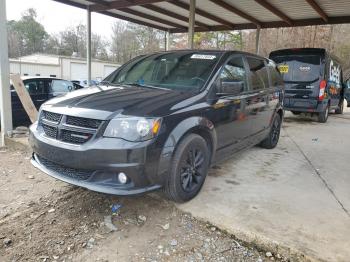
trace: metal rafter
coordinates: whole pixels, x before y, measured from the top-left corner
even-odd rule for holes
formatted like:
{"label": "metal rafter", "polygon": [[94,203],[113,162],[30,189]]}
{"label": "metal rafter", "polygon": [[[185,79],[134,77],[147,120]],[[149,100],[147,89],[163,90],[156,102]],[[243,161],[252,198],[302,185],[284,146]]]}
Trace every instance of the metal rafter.
{"label": "metal rafter", "polygon": [[[291,27],[317,25],[323,25],[325,24],[323,19],[319,18],[314,18],[312,19],[303,19],[293,20],[293,25],[291,26],[287,25],[287,27],[284,21],[262,22],[261,24],[261,28],[270,28]],[[329,24],[337,24],[350,23],[350,16],[343,16],[341,17],[329,17],[328,25]],[[209,30],[205,28],[199,27],[195,27],[195,32],[218,31],[223,31],[228,29],[225,26],[221,25],[217,25],[215,26],[211,26]],[[246,23],[244,24],[237,24],[234,30],[256,29],[255,25],[251,23]],[[172,33],[182,33],[186,32],[186,30],[178,29],[170,29],[171,34]]]}
{"label": "metal rafter", "polygon": [[[234,29],[236,25],[228,21],[213,15],[203,10],[196,8],[196,14],[197,14],[206,18],[217,22],[225,26],[227,28],[222,30],[233,29]],[[177,0],[170,0],[168,2],[181,8],[187,10],[189,10],[189,5],[183,2],[181,2]]]}
{"label": "metal rafter", "polygon": [[279,17],[285,22],[292,27],[293,23],[292,19],[291,19],[281,11],[271,4],[265,0],[255,0],[255,2],[256,2],[274,14]]}
{"label": "metal rafter", "polygon": [[[91,11],[104,11],[114,9],[118,9],[130,7],[135,6],[141,6],[147,4],[155,3],[165,1],[163,0],[120,0],[108,2],[101,0],[102,1],[98,4],[92,5],[91,7]],[[93,1],[96,2],[98,2],[98,0]]]}
{"label": "metal rafter", "polygon": [[318,13],[325,22],[328,22],[328,16],[315,0],[306,0],[307,3]]}
{"label": "metal rafter", "polygon": [[127,8],[121,8],[120,11],[134,15],[142,17],[149,20],[163,24],[168,25],[172,27],[178,28],[182,28],[186,29],[188,27],[175,23],[171,22],[167,20],[159,18],[155,16],[150,15],[145,13],[140,12],[133,9]]}
{"label": "metal rafter", "polygon": [[[169,16],[178,20],[183,21],[188,23],[189,22],[189,18],[185,16],[183,16],[179,14],[160,7],[155,5],[149,4],[145,4],[147,5],[143,5],[142,7],[153,11],[156,12]],[[198,21],[195,21],[195,24],[202,27],[206,27],[209,28],[209,25],[202,23]]]}
{"label": "metal rafter", "polygon": [[147,26],[153,28],[164,31],[168,31],[170,29],[160,26],[150,23],[136,19],[125,16],[118,14],[107,11],[99,11],[98,13],[102,14],[116,18],[127,21],[137,24],[144,25],[142,26]]}
{"label": "metal rafter", "polygon": [[233,6],[234,5],[229,4],[222,0],[208,0],[219,6],[241,17],[251,22],[257,26],[260,26],[261,22],[256,19],[255,18],[240,10]]}
{"label": "metal rafter", "polygon": [[[125,16],[123,15],[117,14],[107,11],[99,11],[96,13],[99,13],[116,18],[138,24],[154,28],[159,30],[166,31],[168,30],[168,28],[157,25],[143,21]],[[54,1],[72,6],[82,9],[86,10],[87,6],[88,5],[86,5],[69,0],[52,0]]]}

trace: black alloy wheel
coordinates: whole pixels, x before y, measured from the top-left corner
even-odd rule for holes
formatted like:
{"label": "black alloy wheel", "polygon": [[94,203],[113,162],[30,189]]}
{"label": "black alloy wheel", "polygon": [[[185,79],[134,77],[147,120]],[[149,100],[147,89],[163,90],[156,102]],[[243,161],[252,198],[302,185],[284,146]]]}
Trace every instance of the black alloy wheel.
{"label": "black alloy wheel", "polygon": [[173,158],[163,190],[168,198],[176,202],[185,202],[195,197],[199,192],[204,182],[208,172],[210,159],[210,153],[208,145],[205,139],[199,135],[195,134],[189,134],[180,141],[176,148]]}
{"label": "black alloy wheel", "polygon": [[184,157],[180,169],[180,175],[181,183],[183,190],[187,192],[191,192],[196,189],[196,187],[200,186],[205,175],[202,171],[205,171],[204,166],[204,159],[205,161],[204,154],[200,148],[193,147],[188,149],[187,153]]}

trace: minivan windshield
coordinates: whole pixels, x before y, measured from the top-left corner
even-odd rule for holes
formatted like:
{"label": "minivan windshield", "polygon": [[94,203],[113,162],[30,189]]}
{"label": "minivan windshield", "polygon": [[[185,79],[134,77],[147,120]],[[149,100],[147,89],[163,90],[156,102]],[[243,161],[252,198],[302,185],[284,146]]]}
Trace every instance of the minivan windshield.
{"label": "minivan windshield", "polygon": [[321,57],[318,55],[287,55],[283,56],[279,56],[271,57],[271,59],[275,61],[282,76],[284,81],[288,83],[288,82],[292,83],[301,82],[315,82],[319,80],[321,71]]}
{"label": "minivan windshield", "polygon": [[107,83],[113,85],[132,86],[136,86],[148,88],[161,88],[174,90],[195,92],[200,90],[207,81],[216,64],[217,64],[222,54],[218,52],[187,52],[174,52],[150,55],[130,62],[125,65],[114,73],[107,77],[102,83]]}

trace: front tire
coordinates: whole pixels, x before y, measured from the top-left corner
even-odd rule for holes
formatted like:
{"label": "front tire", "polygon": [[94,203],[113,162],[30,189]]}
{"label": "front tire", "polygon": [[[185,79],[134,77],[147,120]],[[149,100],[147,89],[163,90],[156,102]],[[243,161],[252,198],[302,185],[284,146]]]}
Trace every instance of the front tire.
{"label": "front tire", "polygon": [[278,143],[279,139],[282,121],[281,116],[278,114],[277,113],[273,121],[272,126],[268,135],[261,143],[260,146],[267,149],[272,149],[276,147]]}
{"label": "front tire", "polygon": [[329,115],[329,106],[328,104],[326,108],[322,113],[321,111],[318,115],[318,121],[321,123],[326,123]]}
{"label": "front tire", "polygon": [[177,202],[185,202],[190,200],[198,194],[203,185],[209,169],[210,153],[206,142],[204,138],[196,134],[190,134],[183,139],[179,144],[175,152],[164,189],[166,196],[171,200]]}

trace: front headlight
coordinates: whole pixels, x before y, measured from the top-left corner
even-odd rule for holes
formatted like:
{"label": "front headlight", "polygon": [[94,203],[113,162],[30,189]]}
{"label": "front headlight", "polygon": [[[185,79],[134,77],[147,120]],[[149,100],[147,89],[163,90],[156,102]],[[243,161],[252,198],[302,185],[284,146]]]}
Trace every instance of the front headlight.
{"label": "front headlight", "polygon": [[161,122],[161,118],[154,118],[132,117],[123,117],[121,118],[115,118],[110,121],[104,133],[105,138],[106,137],[121,138],[130,141],[143,141],[148,140],[154,137],[158,134],[160,128]]}

